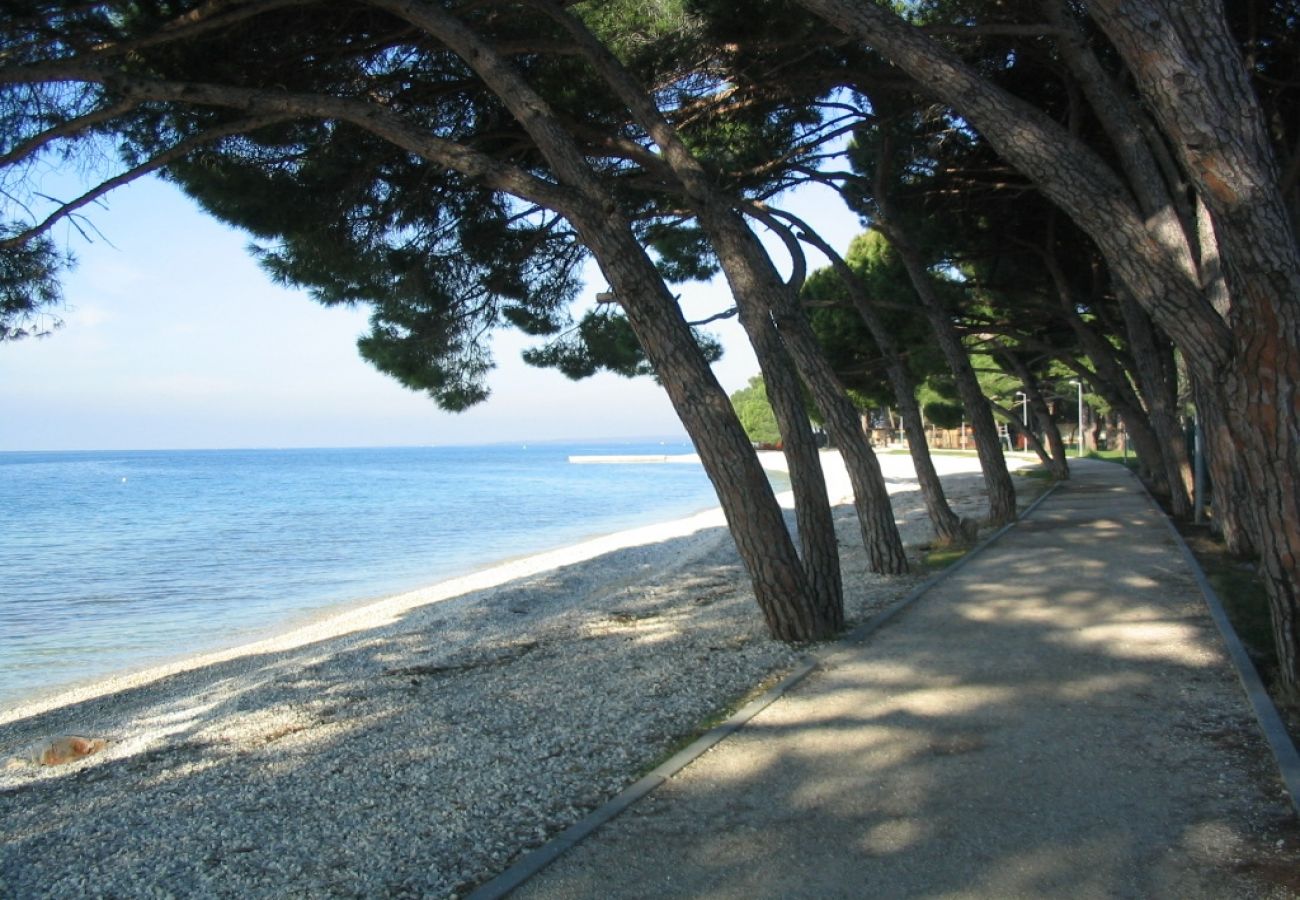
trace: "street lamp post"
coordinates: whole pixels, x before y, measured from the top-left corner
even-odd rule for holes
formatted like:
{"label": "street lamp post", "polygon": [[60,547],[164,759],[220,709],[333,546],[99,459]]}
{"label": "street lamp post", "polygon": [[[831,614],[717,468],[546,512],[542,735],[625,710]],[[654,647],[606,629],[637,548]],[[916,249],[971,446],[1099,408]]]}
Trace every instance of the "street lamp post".
{"label": "street lamp post", "polygon": [[1083,393],[1081,381],[1071,380],[1070,383],[1078,388],[1078,424],[1077,429],[1078,451],[1078,457],[1082,459],[1084,455],[1083,438]]}
{"label": "street lamp post", "polygon": [[1028,397],[1026,393],[1022,391],[1017,391],[1016,395],[1020,400],[1022,407],[1022,421],[1023,431],[1022,440],[1027,450],[1028,444],[1027,436],[1028,430]]}

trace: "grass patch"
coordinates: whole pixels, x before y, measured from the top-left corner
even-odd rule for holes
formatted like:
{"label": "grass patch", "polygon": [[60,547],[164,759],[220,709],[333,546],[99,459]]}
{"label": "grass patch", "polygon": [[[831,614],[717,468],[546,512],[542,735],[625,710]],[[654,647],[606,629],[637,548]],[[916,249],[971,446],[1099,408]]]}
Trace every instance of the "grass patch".
{"label": "grass patch", "polygon": [[1276,671],[1277,660],[1272,637],[1271,615],[1263,582],[1257,573],[1255,563],[1232,556],[1207,526],[1178,522],[1178,528],[1196,557],[1224,608],[1235,630],[1263,675],[1267,677]]}
{"label": "grass patch", "polygon": [[[930,448],[929,452],[931,456],[936,455],[971,457],[977,456],[977,452],[973,449],[966,450],[954,449]],[[910,455],[910,450],[905,447],[894,447],[877,452],[887,455]]]}
{"label": "grass patch", "polygon": [[1046,481],[1052,481],[1052,474],[1045,466],[1041,465],[1031,467],[1021,468],[1012,470],[1012,474],[1025,478]]}
{"label": "grass patch", "polygon": [[[1139,467],[1136,455],[1130,452],[1126,453],[1120,450],[1110,449],[1106,450],[1094,450],[1087,453],[1086,458],[1118,463],[1135,470]],[[1069,459],[1075,459],[1072,454]]]}
{"label": "grass patch", "polygon": [[930,549],[922,554],[921,559],[922,564],[927,571],[937,571],[947,568],[968,554],[971,548],[966,546],[950,546]]}
{"label": "grass patch", "polygon": [[1300,747],[1300,698],[1283,696],[1278,679],[1278,664],[1272,630],[1272,619],[1267,593],[1254,561],[1242,559],[1231,554],[1207,526],[1183,522],[1175,522],[1219,599],[1229,620],[1264,682],[1294,742]]}

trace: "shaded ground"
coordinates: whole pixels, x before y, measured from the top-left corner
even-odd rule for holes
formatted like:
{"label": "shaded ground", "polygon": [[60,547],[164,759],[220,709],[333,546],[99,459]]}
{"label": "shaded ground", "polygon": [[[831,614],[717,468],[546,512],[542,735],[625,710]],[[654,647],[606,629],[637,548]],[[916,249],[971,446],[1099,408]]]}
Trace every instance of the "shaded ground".
{"label": "shaded ground", "polygon": [[[311,627],[223,655],[186,660],[180,669],[134,675],[25,712],[0,710],[0,900],[71,896],[294,897],[452,897],[464,892],[605,802],[706,719],[769,677],[798,663],[803,651],[769,640],[719,510],[682,520],[600,538],[343,613]],[[869,617],[907,592],[917,579],[871,575],[851,508],[837,509],[851,622]],[[67,766],[41,767],[21,761],[32,746],[69,732],[111,739],[105,750]],[[985,502],[973,461],[956,461],[969,473],[945,476],[945,488],[965,515],[978,515]],[[918,491],[894,496],[905,539],[914,545],[931,534]]]}
{"label": "shaded ground", "polygon": [[1278,670],[1276,649],[1274,645],[1268,598],[1257,560],[1242,559],[1231,554],[1221,540],[1211,533],[1208,525],[1177,523],[1181,534],[1200,564],[1269,692],[1294,743],[1300,746],[1300,701],[1283,696]]}
{"label": "shaded ground", "polygon": [[1300,833],[1284,792],[1189,572],[1160,517],[1130,475],[1118,466],[1085,462],[1033,515],[863,645],[838,658],[517,892],[521,897],[664,896],[751,897],[1300,897]]}

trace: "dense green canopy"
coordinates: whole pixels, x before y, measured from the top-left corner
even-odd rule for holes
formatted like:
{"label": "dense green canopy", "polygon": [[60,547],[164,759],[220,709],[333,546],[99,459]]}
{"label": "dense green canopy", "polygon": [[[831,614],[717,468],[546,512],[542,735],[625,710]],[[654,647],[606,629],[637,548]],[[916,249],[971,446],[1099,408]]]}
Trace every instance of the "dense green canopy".
{"label": "dense green canopy", "polygon": [[[822,333],[820,356],[801,345],[800,314],[737,291],[752,336],[766,330],[797,357],[809,388],[827,400],[824,361],[870,402],[888,402],[899,381],[881,377],[888,332],[913,379],[941,392],[949,368],[969,413],[969,352],[1048,400],[1071,375],[1125,422],[1152,485],[1181,514],[1191,512],[1180,418],[1193,402],[1213,448],[1214,521],[1236,551],[1259,551],[1271,593],[1285,678],[1300,686],[1300,314],[1300,248],[1300,117],[1295,89],[1300,16],[1283,0],[1197,1],[944,0],[907,4],[828,0],[452,3],[435,0],[6,0],[0,31],[0,340],[48,331],[58,314],[58,275],[71,256],[50,238],[57,222],[80,223],[95,200],[117,185],[157,172],[175,181],[212,214],[247,231],[267,272],[327,303],[367,303],[373,314],[360,348],[369,361],[453,410],[488,396],[488,333],[504,326],[553,340],[529,358],[578,377],[600,369],[660,376],[686,419],[702,408],[718,418],[694,424],[698,441],[734,428],[667,287],[638,268],[646,247],[668,281],[759,271],[723,226],[741,214],[771,226],[786,189],[810,180],[835,186],[890,244],[868,247],[857,277],[880,321],[864,330],[830,274],[812,277],[804,294]],[[639,291],[622,297],[623,314],[574,315],[580,267],[589,253]],[[100,179],[84,197],[51,203],[36,178],[42,167],[71,161]],[[924,326],[961,344],[940,363]],[[1046,431],[1066,413],[1044,401],[1038,427]],[[635,237],[635,244],[603,239],[600,223]]]}

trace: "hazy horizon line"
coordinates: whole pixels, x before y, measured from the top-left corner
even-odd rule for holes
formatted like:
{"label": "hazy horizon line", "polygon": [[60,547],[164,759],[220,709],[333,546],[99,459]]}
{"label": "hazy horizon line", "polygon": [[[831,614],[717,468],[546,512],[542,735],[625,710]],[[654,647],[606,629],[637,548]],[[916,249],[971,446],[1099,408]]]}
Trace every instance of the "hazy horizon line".
{"label": "hazy horizon line", "polygon": [[462,440],[433,443],[428,442],[380,444],[298,445],[251,445],[216,447],[177,447],[21,448],[0,448],[0,454],[79,453],[146,453],[329,450],[430,449],[452,447],[488,447],[568,444],[577,443],[618,444],[622,443],[673,442],[693,444],[688,434],[682,433],[675,435],[658,434],[654,435],[580,437],[551,437],[531,439],[506,439],[486,441],[470,441]]}

